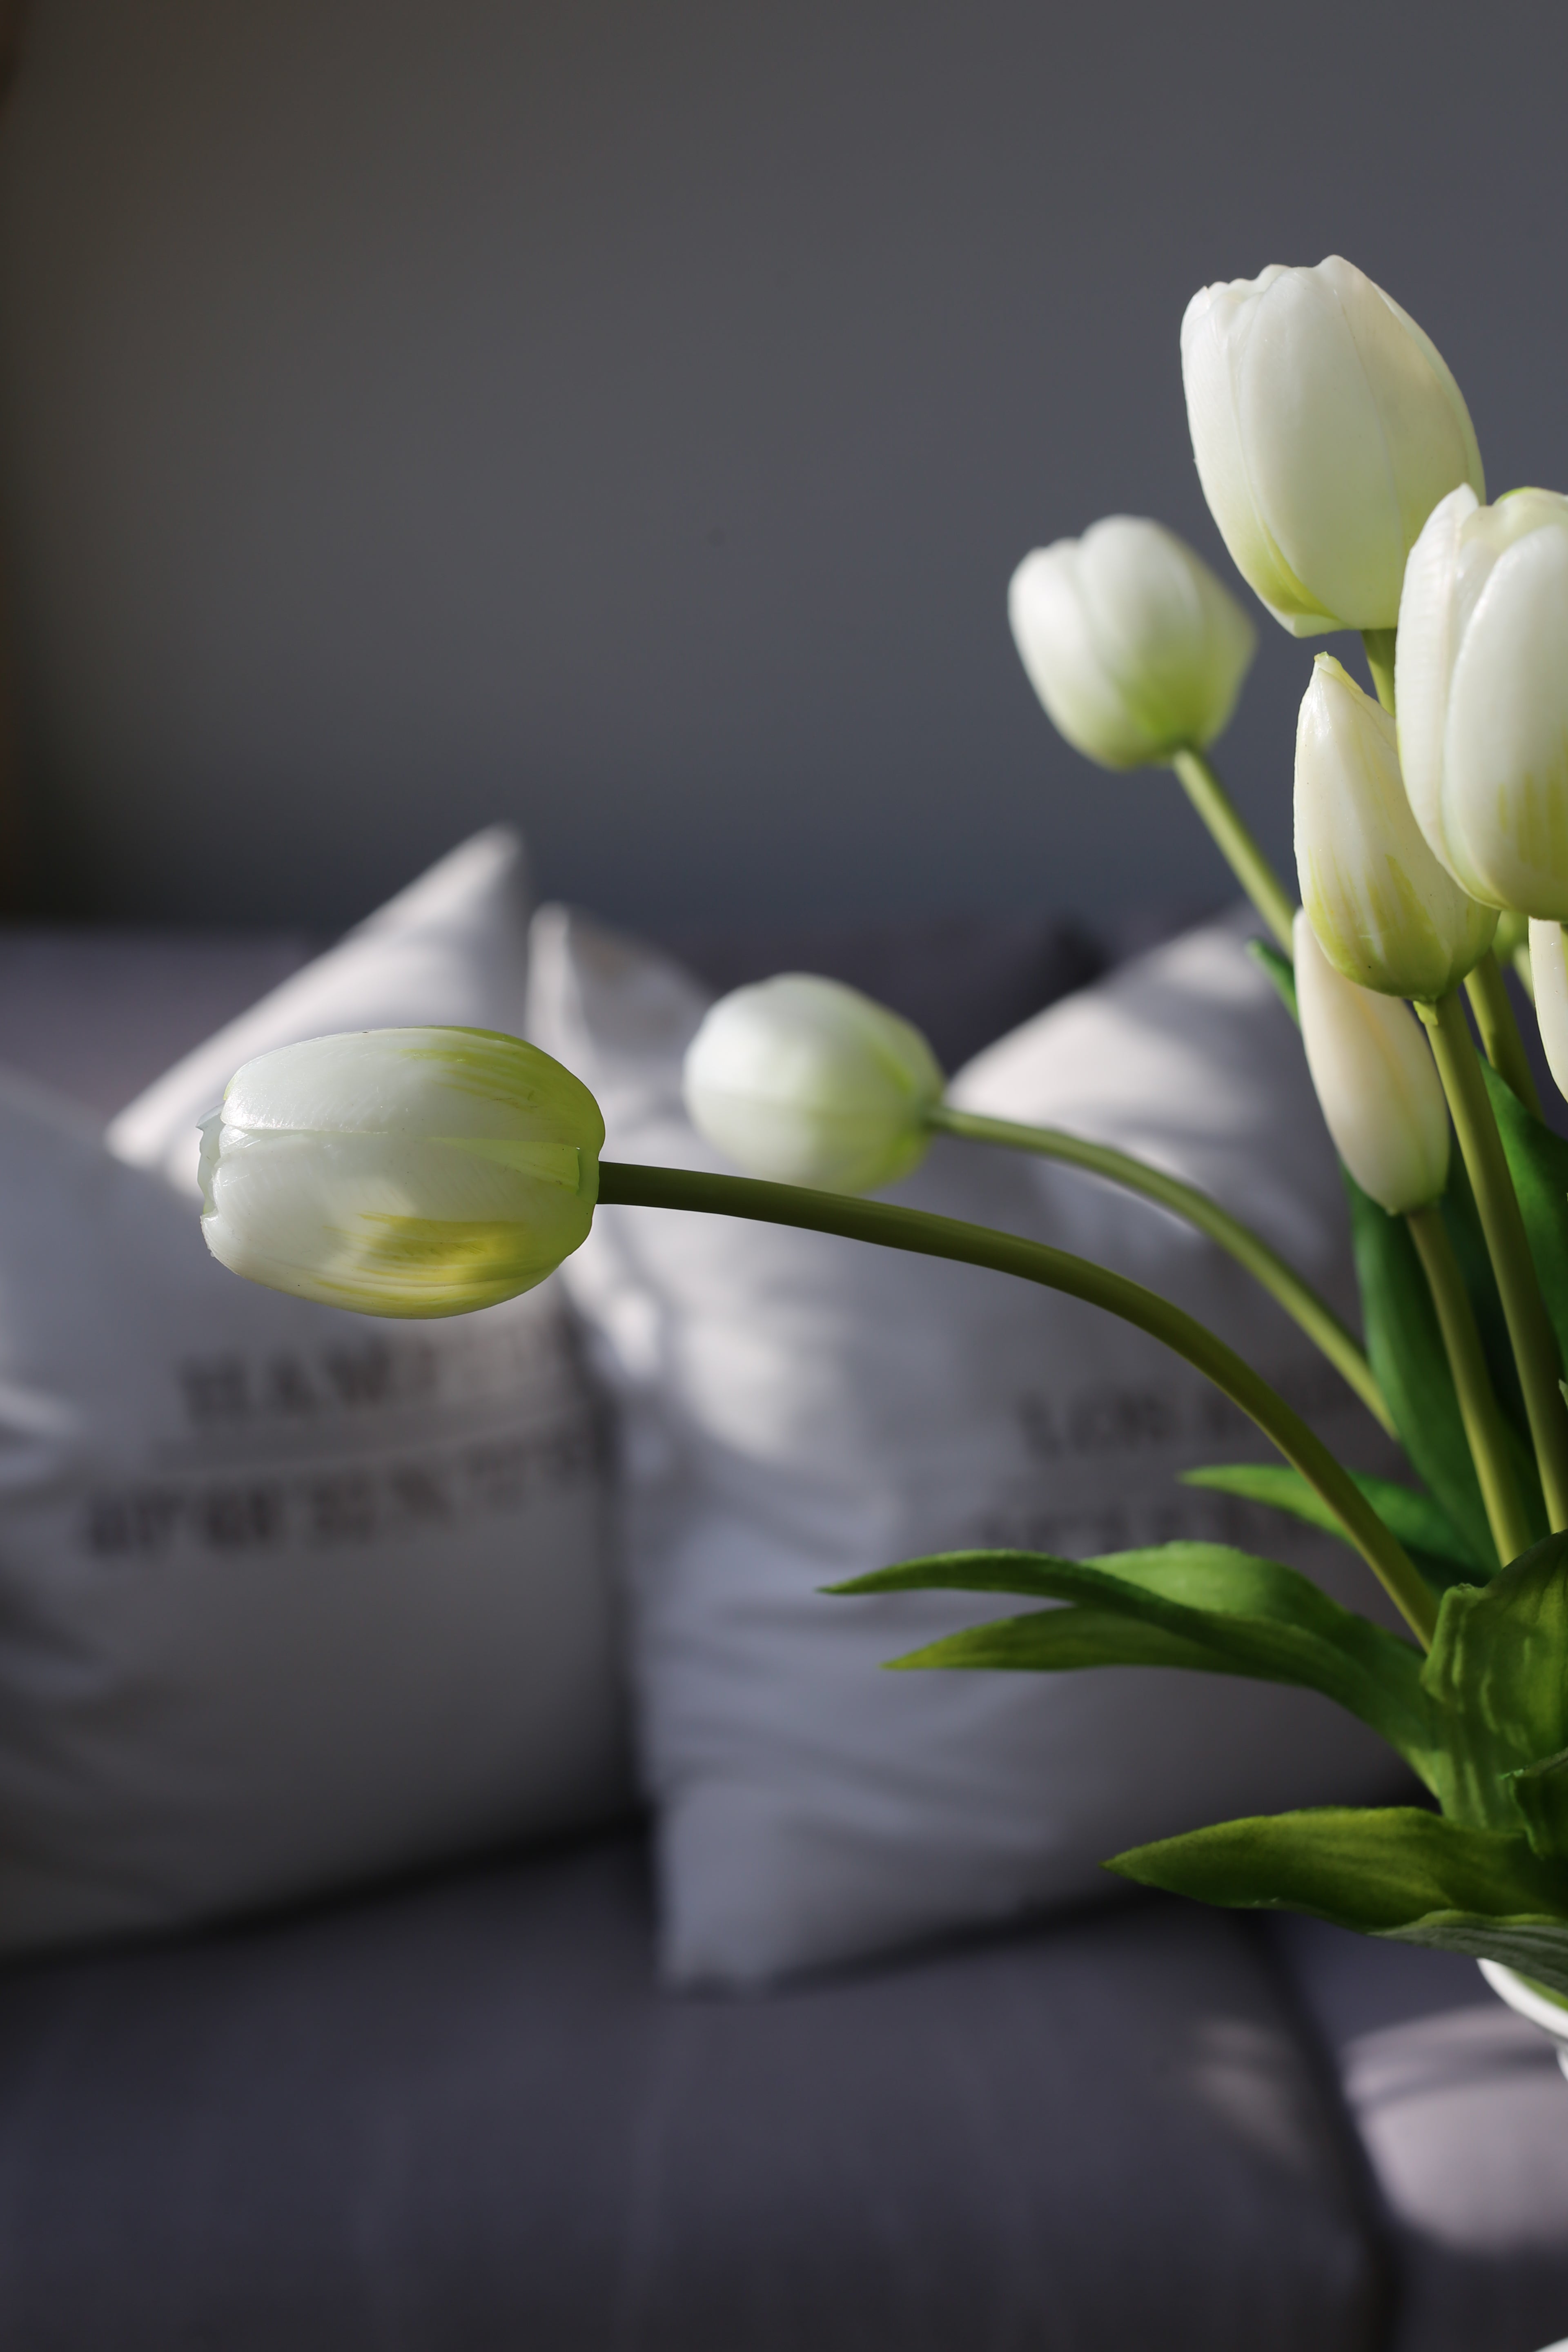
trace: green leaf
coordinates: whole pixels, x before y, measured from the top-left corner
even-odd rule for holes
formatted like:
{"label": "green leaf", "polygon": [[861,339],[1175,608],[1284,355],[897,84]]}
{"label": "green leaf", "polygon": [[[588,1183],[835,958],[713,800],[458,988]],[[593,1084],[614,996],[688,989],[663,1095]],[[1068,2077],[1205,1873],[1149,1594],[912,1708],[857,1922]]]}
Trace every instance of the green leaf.
{"label": "green leaf", "polygon": [[1093,1664],[1169,1664],[1299,1685],[1320,1691],[1373,1727],[1425,1776],[1431,1773],[1430,1714],[1421,1688],[1421,1653],[1401,1639],[1333,1601],[1307,1578],[1286,1567],[1219,1545],[1180,1543],[1077,1563],[1045,1554],[975,1552],[941,1556],[875,1572],[830,1590],[855,1594],[933,1589],[1005,1591],[1078,1605],[969,1629],[895,1662],[900,1667],[993,1667],[1047,1672]]}
{"label": "green leaf", "polygon": [[1195,1671],[1235,1673],[1238,1669],[1216,1654],[1213,1647],[1130,1615],[1075,1606],[1047,1608],[1019,1617],[998,1620],[959,1633],[891,1663],[896,1670],[932,1667],[1055,1672],[1118,1665],[1163,1666]]}
{"label": "green leaf", "polygon": [[1258,937],[1247,942],[1247,952],[1262,969],[1272,982],[1291,1019],[1299,1024],[1300,1020],[1294,969],[1291,961],[1273,943]]}
{"label": "green leaf", "polygon": [[[1419,1489],[1370,1474],[1351,1473],[1355,1484],[1438,1593],[1457,1580],[1472,1580],[1475,1571],[1461,1540],[1436,1498]],[[1183,1484],[1229,1494],[1288,1514],[1348,1544],[1350,1540],[1342,1524],[1304,1475],[1288,1465],[1242,1464],[1202,1467],[1181,1474]]]}
{"label": "green leaf", "polygon": [[1481,1065],[1519,1201],[1536,1271],[1561,1353],[1568,1358],[1568,1144],[1525,1108],[1501,1077],[1483,1060]]}
{"label": "green leaf", "polygon": [[1568,1870],[1532,1853],[1525,1838],[1467,1827],[1415,1808],[1334,1808],[1233,1822],[1138,1848],[1118,1856],[1108,1867],[1138,1883],[1229,1907],[1278,1908],[1306,1912],[1363,1934],[1499,1959],[1568,1993]]}
{"label": "green leaf", "polygon": [[1531,1847],[1537,1854],[1568,1861],[1568,1748],[1505,1776],[1504,1783],[1523,1823]]}
{"label": "green leaf", "polygon": [[1410,1460],[1459,1538],[1473,1574],[1485,1575],[1497,1566],[1497,1556],[1430,1293],[1415,1245],[1404,1220],[1383,1212],[1347,1173],[1344,1180],[1351,1202],[1352,1242],[1362,1299],[1368,1356]]}
{"label": "green leaf", "polygon": [[1456,1587],[1443,1596],[1431,1651],[1421,1671],[1421,1683],[1435,1709],[1439,1740],[1436,1790],[1446,1812],[1460,1822],[1501,1831],[1517,1831],[1520,1801],[1503,1782],[1506,1776],[1552,1757],[1568,1745],[1568,1534],[1549,1537],[1483,1586]]}

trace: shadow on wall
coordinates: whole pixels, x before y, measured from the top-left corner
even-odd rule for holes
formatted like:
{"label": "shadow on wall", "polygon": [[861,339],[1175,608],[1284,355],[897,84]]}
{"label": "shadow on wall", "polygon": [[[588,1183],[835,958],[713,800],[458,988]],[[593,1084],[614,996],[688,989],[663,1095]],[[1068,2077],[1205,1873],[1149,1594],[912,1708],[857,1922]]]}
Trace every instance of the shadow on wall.
{"label": "shadow on wall", "polygon": [[[1130,902],[1226,895],[1207,845],[1163,781],[1101,778],[1055,740],[1016,665],[1003,616],[1006,576],[1023,551],[1116,509],[1160,515],[1224,564],[1189,461],[1175,347],[1182,308],[1201,281],[1344,249],[1393,290],[1437,340],[1470,398],[1492,482],[1560,481],[1568,314],[1540,296],[1562,276],[1563,152],[1556,124],[1568,16],[1513,0],[1476,17],[1454,0],[1327,1],[1311,20],[1217,0],[1200,17],[1145,0],[1073,11],[1028,0],[798,0],[787,9],[700,0],[37,0],[0,163],[0,482],[19,618],[37,905],[127,919],[335,925],[361,912],[464,831],[499,814],[527,826],[546,889],[652,927],[991,907],[1101,913]],[[1290,733],[1310,652],[1266,625],[1264,653],[1223,756],[1240,799],[1277,856],[1288,855]]]}

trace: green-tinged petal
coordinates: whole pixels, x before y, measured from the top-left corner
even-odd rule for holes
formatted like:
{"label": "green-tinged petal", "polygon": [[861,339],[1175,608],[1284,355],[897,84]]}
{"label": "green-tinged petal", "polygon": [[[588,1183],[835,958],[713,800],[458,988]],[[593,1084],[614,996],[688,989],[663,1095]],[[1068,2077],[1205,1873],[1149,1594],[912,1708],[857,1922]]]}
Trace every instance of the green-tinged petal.
{"label": "green-tinged petal", "polygon": [[586,1238],[596,1198],[603,1123],[591,1094],[568,1071],[523,1042],[486,1032],[446,1029],[374,1032],[314,1040],[255,1058],[230,1083],[222,1110],[205,1124],[201,1168],[204,1234],[214,1255],[233,1271],[268,1286],[363,1313],[424,1318],[469,1312],[533,1287]]}

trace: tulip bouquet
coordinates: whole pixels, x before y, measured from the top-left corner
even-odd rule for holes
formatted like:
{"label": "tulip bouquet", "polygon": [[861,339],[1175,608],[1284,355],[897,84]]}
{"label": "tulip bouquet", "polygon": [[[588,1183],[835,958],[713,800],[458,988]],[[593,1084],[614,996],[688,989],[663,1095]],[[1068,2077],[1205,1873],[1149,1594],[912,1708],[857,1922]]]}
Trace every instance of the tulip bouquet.
{"label": "tulip bouquet", "polygon": [[[942,1072],[917,1031],[848,988],[796,974],[736,992],[710,1011],[687,1056],[686,1099],[698,1129],[748,1174],[733,1176],[602,1162],[603,1125],[590,1094],[561,1066],[521,1040],[454,1030],[314,1040],[241,1069],[204,1133],[204,1224],[214,1254],[249,1278],[360,1310],[407,1316],[466,1312],[535,1284],[585,1237],[598,1200],[762,1219],[987,1266],[1083,1298],[1149,1332],[1199,1369],[1267,1433],[1282,1459],[1190,1475],[1341,1536],[1392,1597],[1405,1633],[1340,1606],[1296,1571],[1223,1545],[1184,1542],[1080,1561],[1021,1551],[967,1552],[885,1568],[840,1591],[997,1592],[1035,1604],[900,1660],[902,1666],[1061,1671],[1142,1663],[1307,1685],[1350,1709],[1409,1762],[1431,1804],[1322,1810],[1227,1822],[1121,1854],[1110,1866],[1136,1880],[1224,1905],[1301,1908],[1363,1932],[1477,1955],[1510,1998],[1568,1997],[1568,1150],[1544,1123],[1503,967],[1531,992],[1550,1071],[1568,1088],[1568,497],[1528,488],[1488,506],[1471,419],[1448,369],[1415,322],[1360,272],[1337,258],[1200,292],[1181,333],[1184,384],[1200,481],[1242,578],[1292,635],[1360,633],[1373,693],[1320,653],[1300,709],[1295,774],[1299,909],[1232,805],[1207,755],[1230,718],[1256,646],[1247,614],[1194,553],[1155,523],[1116,517],[1026,559],[1012,581],[1010,620],[1025,668],[1062,735],[1108,769],[1172,768],[1272,935],[1254,944],[1293,1017],[1346,1179],[1363,1313],[1359,1339],[1263,1239],[1209,1197],[1151,1165],[1071,1134],[968,1115],[944,1102]],[[910,1171],[937,1131],[1062,1160],[1163,1204],[1233,1255],[1299,1323],[1408,1457],[1408,1480],[1352,1475],[1261,1377],[1190,1315],[1123,1276],[1041,1244],[864,1197]]]}

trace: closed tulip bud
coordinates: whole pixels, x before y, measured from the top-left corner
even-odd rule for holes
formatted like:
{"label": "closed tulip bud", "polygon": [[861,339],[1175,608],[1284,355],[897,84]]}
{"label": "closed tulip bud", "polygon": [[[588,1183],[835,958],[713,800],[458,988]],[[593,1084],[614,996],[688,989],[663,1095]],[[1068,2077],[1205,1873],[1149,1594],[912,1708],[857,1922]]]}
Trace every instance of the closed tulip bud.
{"label": "closed tulip bud", "polygon": [[1539,1030],[1548,1066],[1559,1091],[1568,1097],[1568,939],[1561,924],[1531,920],[1529,927],[1529,958]]}
{"label": "closed tulip bud", "polygon": [[1063,539],[1026,557],[1009,584],[1009,620],[1023,666],[1048,715],[1069,744],[1103,766],[1125,771],[1169,761],[1178,750],[1204,750],[1227,725],[1256,648],[1255,630],[1237,603],[1197,556],[1174,535],[1151,520],[1113,516],[1095,523],[1079,541]]}
{"label": "closed tulip bud", "polygon": [[1326,957],[1303,908],[1295,919],[1295,977],[1301,1031],[1309,1067],[1327,1127],[1342,1160],[1364,1192],[1392,1215],[1420,1209],[1440,1198],[1447,1179],[1450,1129],[1442,1087],[1420,1024],[1405,1006],[1348,982]]}
{"label": "closed tulip bud", "polygon": [[1396,666],[1401,752],[1412,806],[1428,843],[1451,874],[1473,897],[1542,921],[1568,920],[1568,499],[1539,489],[1520,490],[1487,509],[1463,487],[1436,507],[1412,552],[1401,606]]}
{"label": "closed tulip bud", "polygon": [[1344,978],[1385,994],[1435,1000],[1453,989],[1481,961],[1495,930],[1496,910],[1480,906],[1461,890],[1430,851],[1415,820],[1403,784],[1394,723],[1329,655],[1320,655],[1299,717],[1295,774],[1295,842],[1301,899],[1322,950]]}
{"label": "closed tulip bud", "polygon": [[733,992],[710,1008],[686,1055],[683,1086],[688,1111],[700,1133],[749,1175],[858,1194],[894,1182],[919,1163],[930,1140],[925,1120],[943,1093],[943,1075],[924,1038],[910,1024],[852,988],[823,978],[790,973]]}
{"label": "closed tulip bud", "polygon": [[518,1039],[481,1030],[416,1027],[328,1036],[257,1055],[231,1078],[221,1108],[204,1124],[201,1165],[204,1234],[215,1257],[256,1283],[364,1314],[436,1318],[480,1308],[533,1287],[584,1241],[592,1221],[605,1128],[592,1094],[556,1061]]}
{"label": "closed tulip bud", "polygon": [[1460,483],[1485,495],[1479,453],[1466,404],[1445,362],[1421,329],[1367,277],[1337,256],[1311,268],[1270,266],[1256,279],[1210,285],[1192,299],[1181,328],[1183,365],[1193,444],[1202,487],[1231,557],[1261,600],[1289,632],[1301,637],[1337,629],[1384,630],[1395,625],[1406,557],[1433,507]]}

